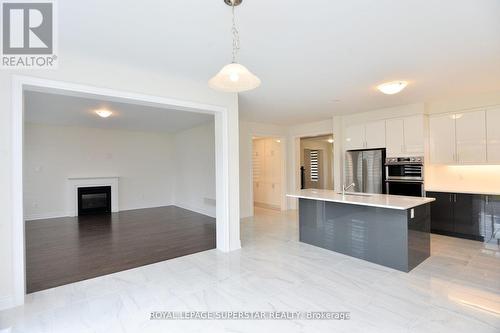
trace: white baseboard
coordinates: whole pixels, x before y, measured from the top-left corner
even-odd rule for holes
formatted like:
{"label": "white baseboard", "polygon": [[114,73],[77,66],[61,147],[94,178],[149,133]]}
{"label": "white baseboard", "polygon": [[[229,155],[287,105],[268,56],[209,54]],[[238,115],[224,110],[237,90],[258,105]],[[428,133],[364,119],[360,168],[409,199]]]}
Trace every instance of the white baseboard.
{"label": "white baseboard", "polygon": [[163,203],[147,205],[141,205],[124,207],[120,207],[119,212],[133,210],[141,209],[156,208],[174,205],[174,204],[170,202],[168,203]]}
{"label": "white baseboard", "polygon": [[3,310],[14,307],[15,305],[14,298],[11,296],[4,296],[0,297],[0,311]]}
{"label": "white baseboard", "polygon": [[216,218],[216,212],[210,208],[197,206],[191,204],[176,202],[172,205],[178,206],[177,207],[192,211],[201,214],[209,216],[209,217]]}
{"label": "white baseboard", "polygon": [[[37,220],[57,218],[66,217],[71,217],[76,216],[72,213],[68,212],[48,212],[50,213],[45,213],[29,214],[25,215],[24,220],[26,221]],[[173,205],[174,204],[170,202],[168,203],[157,204],[147,205],[141,205],[124,207],[120,207],[119,211],[124,211],[140,209],[154,208]]]}
{"label": "white baseboard", "polygon": [[[213,210],[207,207],[201,207],[189,204],[175,202],[177,203],[169,203],[150,205],[143,205],[124,207],[120,207],[119,212],[124,211],[134,210],[141,209],[155,208],[169,206],[173,205],[178,207],[196,212],[205,215],[215,218],[217,214]],[[25,221],[48,219],[65,217],[69,217],[74,216],[66,212],[57,212],[53,213],[43,213],[27,215],[24,217]]]}
{"label": "white baseboard", "polygon": [[274,205],[266,203],[258,202],[254,202],[254,206],[257,207],[269,209],[276,210],[280,211],[281,209],[282,208],[278,205]]}
{"label": "white baseboard", "polygon": [[[196,212],[205,215],[215,218],[216,214],[214,209],[210,209],[210,207],[202,207],[189,204],[185,203],[176,202],[174,203],[167,203],[148,205],[141,205],[124,207],[120,207],[120,212],[125,211],[141,209],[155,208],[169,206],[174,205],[178,207]],[[47,219],[73,216],[67,212],[54,212],[52,213],[43,213],[27,215],[25,217],[26,221]]]}
{"label": "white baseboard", "polygon": [[25,221],[37,220],[46,219],[56,218],[72,216],[67,212],[48,212],[50,213],[46,213],[28,214],[23,217]]}

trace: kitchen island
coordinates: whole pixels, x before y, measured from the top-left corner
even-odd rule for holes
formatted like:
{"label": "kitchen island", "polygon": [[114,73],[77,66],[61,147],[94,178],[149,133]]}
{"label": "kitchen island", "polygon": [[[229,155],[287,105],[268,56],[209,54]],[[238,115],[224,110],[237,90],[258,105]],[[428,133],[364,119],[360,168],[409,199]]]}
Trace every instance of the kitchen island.
{"label": "kitchen island", "polygon": [[430,203],[435,199],[429,198],[374,194],[355,193],[349,192],[344,194],[329,190],[305,189],[286,195],[299,199],[299,233],[300,241],[306,243],[396,269],[407,273],[430,256]]}

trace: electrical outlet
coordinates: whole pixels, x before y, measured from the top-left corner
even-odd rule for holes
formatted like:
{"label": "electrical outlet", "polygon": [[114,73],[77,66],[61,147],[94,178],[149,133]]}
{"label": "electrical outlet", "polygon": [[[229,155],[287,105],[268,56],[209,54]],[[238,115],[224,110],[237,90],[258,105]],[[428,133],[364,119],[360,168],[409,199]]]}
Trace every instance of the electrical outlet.
{"label": "electrical outlet", "polygon": [[415,213],[413,207],[410,212],[410,217],[412,220],[415,216]]}

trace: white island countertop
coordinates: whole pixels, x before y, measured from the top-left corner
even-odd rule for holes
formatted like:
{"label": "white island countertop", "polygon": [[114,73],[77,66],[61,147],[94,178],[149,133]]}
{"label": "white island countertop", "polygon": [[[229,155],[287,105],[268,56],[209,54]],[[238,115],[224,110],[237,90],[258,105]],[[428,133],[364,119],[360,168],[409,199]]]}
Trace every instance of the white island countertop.
{"label": "white island countertop", "polygon": [[433,198],[417,197],[377,194],[371,194],[348,192],[347,191],[345,196],[338,192],[331,190],[311,189],[297,190],[295,193],[287,194],[288,197],[308,199],[356,205],[402,210],[407,210],[436,200]]}

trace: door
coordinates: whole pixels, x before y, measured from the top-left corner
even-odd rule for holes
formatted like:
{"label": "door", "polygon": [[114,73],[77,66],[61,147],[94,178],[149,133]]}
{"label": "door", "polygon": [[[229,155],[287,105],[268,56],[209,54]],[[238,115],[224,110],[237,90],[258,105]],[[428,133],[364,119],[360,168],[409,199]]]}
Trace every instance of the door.
{"label": "door", "polygon": [[452,197],[454,205],[454,232],[465,235],[474,236],[470,238],[476,238],[480,237],[480,232],[479,228],[480,224],[482,209],[482,199],[480,195],[464,194],[457,193],[459,194],[452,194]]}
{"label": "door", "polygon": [[355,184],[354,188],[351,188],[350,191],[355,192],[362,192],[364,184],[363,181],[363,152],[357,151],[349,151],[351,152],[346,152],[345,157],[344,183],[347,186],[353,183]]}
{"label": "door", "polygon": [[264,163],[265,159],[265,144],[264,140],[253,140],[252,164],[253,168],[253,196],[254,202],[258,202],[260,203],[264,202],[264,196],[265,192],[263,186],[265,178],[263,173],[265,172],[265,167]]}
{"label": "door", "polygon": [[431,117],[430,120],[430,155],[431,163],[438,164],[452,164],[456,163],[455,155],[456,157],[455,124],[455,116],[450,114]]}
{"label": "door", "polygon": [[304,186],[306,189],[311,188],[319,189],[322,188],[322,182],[323,184],[322,177],[323,172],[322,167],[323,154],[321,150],[308,149],[304,149],[304,156],[305,178],[305,182]]}
{"label": "door", "polygon": [[344,137],[345,139],[345,144],[346,150],[348,150],[363,149],[365,145],[365,126],[363,125],[353,125],[346,128]]}
{"label": "door", "polygon": [[487,157],[488,163],[493,163],[500,164],[500,128],[499,130],[500,122],[500,108],[496,108],[487,110],[486,116],[487,134]]}
{"label": "door", "polygon": [[467,112],[456,115],[456,132],[457,162],[463,164],[486,163],[486,118],[485,111],[481,109],[481,111]]}
{"label": "door", "polygon": [[266,166],[268,170],[267,175],[267,180],[269,184],[268,188],[269,192],[269,204],[278,207],[282,206],[281,205],[281,144],[278,140],[274,139],[267,139],[266,142]]}
{"label": "door", "polygon": [[404,121],[401,119],[391,119],[386,121],[386,152],[388,157],[399,157],[404,156]]}
{"label": "door", "polygon": [[371,149],[382,148],[386,148],[385,135],[385,121],[379,121],[377,122],[367,123],[365,126],[365,148]]}
{"label": "door", "polygon": [[431,203],[431,232],[440,232],[449,233],[454,231],[453,225],[454,215],[454,201],[453,194],[449,193],[435,192],[427,192],[426,196],[431,198],[435,198],[437,200]]}
{"label": "door", "polygon": [[404,150],[407,155],[423,155],[424,149],[424,117],[420,115],[415,116],[404,118]]}
{"label": "door", "polygon": [[383,158],[382,150],[373,150],[369,151],[364,151],[362,154],[362,166],[363,180],[362,191],[366,193],[383,193]]}

